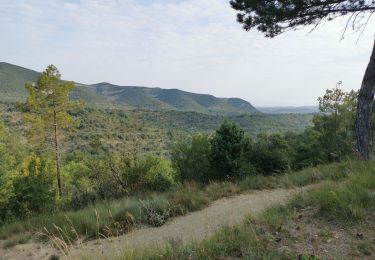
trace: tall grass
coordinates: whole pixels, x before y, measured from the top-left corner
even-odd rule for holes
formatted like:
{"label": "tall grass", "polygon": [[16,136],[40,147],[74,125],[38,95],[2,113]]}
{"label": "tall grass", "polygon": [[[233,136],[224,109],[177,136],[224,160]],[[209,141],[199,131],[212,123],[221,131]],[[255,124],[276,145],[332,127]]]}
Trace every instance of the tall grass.
{"label": "tall grass", "polygon": [[[237,194],[243,192],[256,189],[279,188],[287,188],[301,186],[326,180],[340,180],[357,172],[365,171],[370,166],[365,166],[360,162],[347,162],[331,164],[275,176],[266,177],[262,176],[251,176],[235,183],[226,182],[212,183],[204,187],[195,183],[187,183],[178,186],[169,191],[162,193],[155,193],[146,195],[122,198],[118,200],[104,201],[77,211],[60,212],[53,214],[44,214],[24,220],[6,224],[0,227],[0,239],[9,239],[16,234],[30,232],[34,233],[47,230],[53,234],[63,234],[62,239],[68,241],[75,240],[78,236],[88,239],[92,239],[125,233],[137,225],[146,225],[159,226],[164,224],[169,218],[185,214],[189,212],[201,209],[216,199]],[[370,162],[371,167],[375,169],[375,162]],[[314,198],[319,199],[318,194]]]}
{"label": "tall grass", "polygon": [[[329,180],[312,189],[297,195],[286,205],[274,206],[266,210],[255,220],[249,217],[241,224],[230,227],[224,227],[212,237],[201,242],[193,242],[187,245],[182,245],[178,243],[169,243],[165,247],[135,251],[126,251],[120,256],[115,256],[109,259],[240,259],[293,259],[297,256],[280,250],[276,251],[277,247],[282,245],[274,241],[278,230],[282,230],[287,220],[293,221],[302,210],[310,209],[312,213],[317,212],[315,217],[324,220],[334,221],[339,226],[344,226],[348,224],[355,224],[366,218],[375,211],[375,163],[371,162],[348,162],[308,169],[301,172],[283,176],[271,178],[266,187],[280,187],[284,185],[304,185],[308,183],[313,183],[323,180]],[[319,259],[314,256],[298,255],[299,259]],[[276,183],[277,178],[287,182]]]}
{"label": "tall grass", "polygon": [[164,224],[168,218],[179,215],[185,214],[190,211],[201,209],[211,201],[208,195],[199,190],[198,186],[191,186],[187,185],[181,187],[176,190],[161,194],[154,194],[144,197],[128,197],[120,200],[104,201],[95,205],[76,211],[70,211],[47,215],[41,215],[25,220],[3,225],[0,229],[0,239],[5,239],[10,237],[15,234],[21,233],[26,231],[37,232],[45,229],[52,233],[63,233],[66,240],[73,240],[77,237],[76,233],[88,239],[103,237],[113,234],[125,233],[135,225],[144,224],[156,226]]}
{"label": "tall grass", "polygon": [[333,220],[349,222],[357,222],[363,220],[369,213],[375,209],[375,169],[373,168],[359,175],[351,177],[343,182],[338,184],[328,183],[317,189],[313,190],[305,200],[307,205],[318,207],[320,215],[330,220]]}
{"label": "tall grass", "polygon": [[255,175],[247,178],[239,182],[238,185],[242,190],[253,189],[266,189],[299,187],[321,182],[321,181],[328,180],[339,181],[353,174],[356,174],[360,172],[366,171],[369,166],[375,167],[375,161],[368,162],[370,163],[349,160],[344,162],[330,164],[307,168],[300,171],[290,172],[283,174],[271,176]]}
{"label": "tall grass", "polygon": [[184,245],[176,241],[172,241],[162,248],[154,248],[138,251],[127,250],[118,255],[106,259],[114,259],[118,260],[127,259],[164,259],[168,260],[179,259],[198,259],[196,260],[216,259],[275,259],[278,254],[277,252],[267,248],[267,240],[262,235],[262,231],[254,226],[251,218],[249,218],[241,224],[229,227],[229,226],[224,227],[211,238],[198,242],[193,242],[187,245]]}

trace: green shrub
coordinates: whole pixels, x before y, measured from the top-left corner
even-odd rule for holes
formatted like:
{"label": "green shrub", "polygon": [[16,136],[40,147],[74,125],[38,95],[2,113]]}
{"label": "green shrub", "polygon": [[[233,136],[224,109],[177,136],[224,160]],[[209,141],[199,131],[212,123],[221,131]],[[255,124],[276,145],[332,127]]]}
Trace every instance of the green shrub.
{"label": "green shrub", "polygon": [[252,168],[249,161],[247,160],[251,153],[252,145],[250,137],[245,137],[244,130],[237,125],[226,121],[221,126],[215,133],[211,141],[211,146],[210,163],[214,170],[214,174],[211,179],[230,179],[253,173]]}
{"label": "green shrub", "polygon": [[171,214],[171,208],[169,202],[163,197],[162,197],[155,196],[150,199],[144,200],[146,201],[141,201],[143,210],[143,222],[144,222],[149,225],[154,226],[161,226],[170,218]]}
{"label": "green shrub", "polygon": [[210,163],[209,158],[211,151],[210,137],[206,134],[194,134],[190,142],[186,140],[180,141],[174,148],[172,152],[172,159],[173,165],[178,175],[182,181],[189,181],[208,182],[212,175],[212,169]]}
{"label": "green shrub", "polygon": [[93,203],[99,198],[95,191],[93,178],[90,178],[92,173],[84,155],[80,156],[77,156],[77,158],[72,158],[63,165],[62,172],[64,182],[63,182],[65,194],[64,201],[64,207],[67,208],[78,209]]}
{"label": "green shrub", "polygon": [[56,193],[54,187],[54,166],[52,162],[48,160],[34,155],[25,158],[21,171],[21,175],[17,177],[13,180],[13,194],[8,203],[8,207],[16,216],[28,217],[36,213],[45,212],[54,208],[55,204]]}
{"label": "green shrub", "polygon": [[92,188],[97,197],[101,199],[118,198],[127,194],[123,187],[119,183],[114,177],[110,167],[109,158],[97,158],[93,157],[88,159],[87,166],[89,169],[89,178],[92,183]]}
{"label": "green shrub", "polygon": [[292,133],[290,132],[285,135],[287,141],[292,148],[294,157],[292,163],[292,168],[295,170],[302,169],[302,168],[314,166],[328,162],[328,157],[326,152],[325,152],[323,144],[321,143],[322,133],[318,131],[311,127],[304,130],[304,132],[300,133]]}
{"label": "green shrub", "polygon": [[145,158],[143,163],[149,166],[146,173],[147,175],[147,185],[150,190],[157,191],[164,191],[169,189],[175,184],[174,177],[174,173],[170,161],[156,157],[149,156]]}
{"label": "green shrub", "polygon": [[116,155],[111,157],[108,161],[103,161],[103,166],[105,169],[106,175],[101,174],[97,180],[98,182],[102,182],[102,187],[107,189],[111,188],[116,191],[111,197],[119,197],[143,191],[164,191],[172,187],[175,183],[175,175],[170,161],[154,156],[148,155],[141,158],[129,159],[129,157]]}
{"label": "green shrub", "polygon": [[251,161],[255,166],[260,173],[268,175],[276,173],[282,173],[288,169],[292,160],[292,152],[290,147],[286,140],[282,136],[278,134],[260,134],[257,136],[257,140],[254,145],[252,154]]}

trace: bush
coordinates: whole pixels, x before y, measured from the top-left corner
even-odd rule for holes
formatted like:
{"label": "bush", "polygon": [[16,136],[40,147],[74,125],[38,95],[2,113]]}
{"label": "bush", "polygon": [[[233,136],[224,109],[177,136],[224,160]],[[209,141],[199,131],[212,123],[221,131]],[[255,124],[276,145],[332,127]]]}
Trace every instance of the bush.
{"label": "bush", "polygon": [[119,197],[143,191],[164,191],[172,187],[175,183],[175,175],[170,161],[154,156],[149,155],[142,158],[130,159],[124,156],[114,155],[109,160],[105,160],[99,165],[103,172],[96,172],[97,177],[96,178],[97,186],[107,198],[110,197]]}
{"label": "bush", "polygon": [[260,173],[268,175],[276,173],[281,173],[288,169],[292,161],[293,155],[292,151],[288,143],[281,135],[277,134],[260,134],[257,136],[257,140],[254,146],[253,151],[251,158],[252,162]]}
{"label": "bush", "polygon": [[62,169],[64,189],[67,196],[66,198],[68,205],[71,204],[72,208],[77,209],[85,206],[92,203],[96,200],[96,196],[93,187],[93,183],[90,177],[90,169],[87,164],[84,160],[73,160],[65,163]]}
{"label": "bush", "polygon": [[248,173],[251,167],[245,156],[249,154],[249,150],[251,150],[251,139],[245,137],[244,130],[235,124],[225,121],[215,133],[211,141],[211,147],[210,162],[215,171],[214,179],[232,179]]}
{"label": "bush", "polygon": [[172,152],[172,158],[173,166],[176,170],[177,174],[182,181],[195,181],[207,183],[212,176],[212,169],[210,163],[209,158],[211,151],[211,146],[209,136],[206,134],[194,134],[190,142],[186,140],[179,142],[174,148]]}
{"label": "bush", "polygon": [[114,178],[109,165],[108,159],[90,158],[87,165],[89,167],[90,173],[90,178],[93,183],[93,188],[98,197],[102,199],[114,198],[118,198],[126,194],[126,192],[121,185],[119,185],[118,181]]}
{"label": "bush", "polygon": [[156,157],[149,156],[140,162],[149,166],[146,172],[147,184],[150,190],[157,191],[163,191],[167,190],[173,186],[175,182],[174,179],[174,175],[172,167],[170,161]]}
{"label": "bush", "polygon": [[157,226],[161,226],[166,223],[166,222],[170,217],[171,212],[169,203],[165,198],[156,196],[152,198],[145,201],[142,201],[142,207],[144,214],[143,218],[143,222],[149,225],[159,227]]}
{"label": "bush", "polygon": [[321,142],[322,134],[318,131],[312,128],[307,128],[304,132],[300,133],[288,133],[284,136],[291,147],[294,153],[294,159],[292,163],[292,168],[296,170],[301,169],[307,167],[316,166],[320,164],[328,162],[328,158],[323,146]]}
{"label": "bush", "polygon": [[13,182],[13,196],[10,198],[8,208],[17,216],[28,217],[36,213],[45,212],[52,209],[55,205],[56,193],[54,186],[54,177],[53,173],[54,171],[53,162],[47,159],[39,157],[35,155],[27,156],[23,163],[21,171],[21,176],[15,178]]}

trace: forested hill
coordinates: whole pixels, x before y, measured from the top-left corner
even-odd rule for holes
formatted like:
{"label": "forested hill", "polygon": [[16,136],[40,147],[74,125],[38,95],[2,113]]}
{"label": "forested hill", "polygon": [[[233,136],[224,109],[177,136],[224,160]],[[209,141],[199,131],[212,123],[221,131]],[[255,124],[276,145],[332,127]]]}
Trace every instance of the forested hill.
{"label": "forested hill", "polygon": [[309,114],[318,113],[319,111],[319,107],[317,106],[307,106],[293,107],[291,106],[283,107],[277,106],[279,107],[257,107],[258,110],[263,113],[274,114]]}
{"label": "forested hill", "polygon": [[[106,83],[100,83],[91,85],[87,85],[76,83],[77,87],[72,94],[72,98],[77,99],[83,99],[90,107],[99,108],[109,108],[113,107],[120,108],[138,108],[156,110],[166,110],[193,111],[201,113],[217,115],[232,115],[244,113],[257,113],[258,111],[247,101],[237,98],[218,98],[211,95],[190,93],[176,89],[166,89],[131,86],[119,86]],[[38,72],[4,62],[0,62],[0,89],[1,93],[0,102],[12,102],[23,101],[26,96],[26,91],[23,85],[27,82],[35,82],[40,72]]]}

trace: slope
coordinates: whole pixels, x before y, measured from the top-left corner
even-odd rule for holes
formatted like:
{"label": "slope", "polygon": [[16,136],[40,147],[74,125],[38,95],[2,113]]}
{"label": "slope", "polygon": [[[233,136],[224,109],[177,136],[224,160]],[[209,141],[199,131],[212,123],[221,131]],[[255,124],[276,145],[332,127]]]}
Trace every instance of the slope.
{"label": "slope", "polygon": [[[237,98],[217,98],[211,95],[190,93],[176,89],[166,89],[131,86],[119,86],[108,83],[101,83],[90,85],[76,83],[76,88],[72,94],[72,99],[82,99],[90,106],[96,108],[131,108],[157,110],[166,110],[193,111],[206,114],[225,115],[230,115],[244,113],[257,113],[258,111],[247,101]],[[24,86],[26,82],[35,82],[40,73],[38,72],[18,66],[3,62],[0,62],[0,89],[2,93],[0,98],[0,102],[19,102],[24,100],[27,94]]]}

